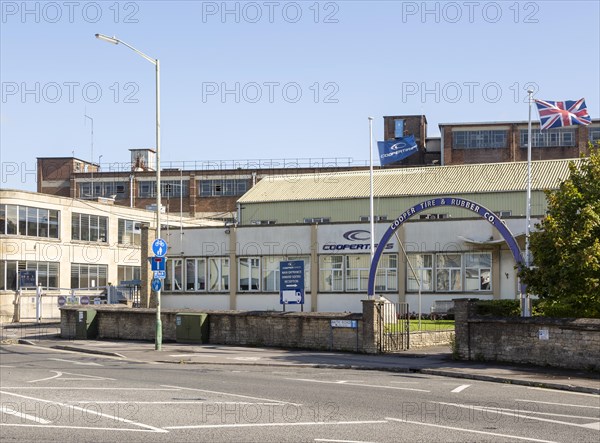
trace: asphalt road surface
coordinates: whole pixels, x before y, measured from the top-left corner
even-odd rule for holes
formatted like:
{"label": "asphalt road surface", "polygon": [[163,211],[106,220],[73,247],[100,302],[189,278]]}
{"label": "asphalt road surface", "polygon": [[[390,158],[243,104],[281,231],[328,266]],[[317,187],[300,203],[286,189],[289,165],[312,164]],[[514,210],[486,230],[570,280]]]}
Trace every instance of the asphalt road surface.
{"label": "asphalt road surface", "polygon": [[600,396],[596,395],[418,374],[331,369],[219,365],[152,364],[14,344],[0,346],[0,441],[61,441],[117,441],[294,442],[592,442],[600,442]]}

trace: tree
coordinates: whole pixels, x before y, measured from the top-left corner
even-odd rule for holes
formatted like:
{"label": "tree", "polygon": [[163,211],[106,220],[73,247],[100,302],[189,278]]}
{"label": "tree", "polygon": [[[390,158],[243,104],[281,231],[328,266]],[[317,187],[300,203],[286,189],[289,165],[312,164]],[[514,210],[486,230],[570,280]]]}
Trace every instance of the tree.
{"label": "tree", "polygon": [[561,184],[557,190],[546,191],[548,206],[547,214],[540,223],[535,225],[538,230],[530,235],[530,247],[533,258],[532,269],[523,269],[519,272],[523,282],[528,285],[528,293],[540,295],[540,307],[544,315],[566,317],[600,317],[600,146],[594,147],[590,146],[590,156],[584,159],[578,166],[572,161],[569,166],[571,176]]}

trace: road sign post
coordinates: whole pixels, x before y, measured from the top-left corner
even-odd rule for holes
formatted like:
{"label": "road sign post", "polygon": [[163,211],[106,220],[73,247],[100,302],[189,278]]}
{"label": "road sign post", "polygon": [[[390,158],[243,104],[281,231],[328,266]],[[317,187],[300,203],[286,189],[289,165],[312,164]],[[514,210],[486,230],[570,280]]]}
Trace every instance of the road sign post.
{"label": "road sign post", "polygon": [[284,261],[280,262],[280,304],[282,304],[284,312],[286,304],[300,304],[303,312],[304,298],[304,261],[300,260],[293,261]]}

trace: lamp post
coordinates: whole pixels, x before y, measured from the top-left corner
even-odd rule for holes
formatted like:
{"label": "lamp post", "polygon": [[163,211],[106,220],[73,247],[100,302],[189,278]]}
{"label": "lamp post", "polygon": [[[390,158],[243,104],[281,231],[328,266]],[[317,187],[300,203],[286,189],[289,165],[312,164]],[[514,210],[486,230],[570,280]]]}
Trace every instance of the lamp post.
{"label": "lamp post", "polygon": [[[151,63],[155,66],[156,82],[156,239],[161,238],[161,198],[160,153],[160,64],[158,59],[153,59],[132,46],[115,37],[111,37],[101,34],[95,34],[96,38],[116,45],[121,44],[127,47]],[[155,350],[161,351],[162,341],[161,302],[161,290],[157,291],[156,312],[156,331]]]}

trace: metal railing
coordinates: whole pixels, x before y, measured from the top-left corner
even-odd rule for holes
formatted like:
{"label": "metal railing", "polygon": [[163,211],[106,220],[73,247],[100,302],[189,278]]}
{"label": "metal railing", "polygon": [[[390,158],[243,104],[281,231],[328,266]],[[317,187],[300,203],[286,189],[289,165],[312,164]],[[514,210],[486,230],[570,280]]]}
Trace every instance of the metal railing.
{"label": "metal railing", "polygon": [[[161,170],[209,171],[232,170],[275,169],[304,168],[332,168],[368,166],[368,160],[360,160],[356,161],[351,157],[336,157],[324,158],[301,158],[279,159],[252,159],[230,160],[204,160],[182,161],[165,161],[161,162]],[[99,165],[101,172],[131,172],[132,162],[106,162]]]}

